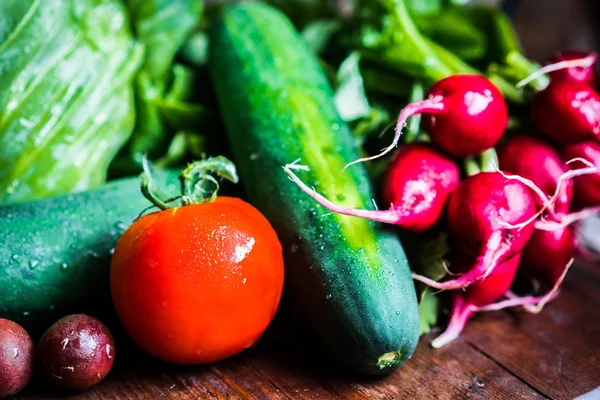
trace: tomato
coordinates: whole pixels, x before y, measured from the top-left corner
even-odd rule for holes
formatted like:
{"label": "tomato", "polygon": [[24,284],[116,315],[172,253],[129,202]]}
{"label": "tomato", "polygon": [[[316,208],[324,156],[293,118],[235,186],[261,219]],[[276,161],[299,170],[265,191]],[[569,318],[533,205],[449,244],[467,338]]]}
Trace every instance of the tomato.
{"label": "tomato", "polygon": [[179,364],[196,364],[213,362],[233,355],[253,345],[259,338],[273,318],[281,297],[284,275],[282,249],[275,232],[262,214],[251,205],[239,199],[218,196],[215,201],[174,208],[146,215],[134,222],[123,235],[115,248],[110,273],[112,298],[120,320],[134,341],[152,355],[167,362]]}

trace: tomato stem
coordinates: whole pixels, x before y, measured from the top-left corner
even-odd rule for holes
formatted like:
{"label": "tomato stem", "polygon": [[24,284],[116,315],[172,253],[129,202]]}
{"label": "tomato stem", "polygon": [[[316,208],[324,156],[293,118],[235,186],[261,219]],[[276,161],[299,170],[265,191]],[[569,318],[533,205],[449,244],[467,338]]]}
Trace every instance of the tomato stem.
{"label": "tomato stem", "polygon": [[213,175],[230,181],[234,183],[238,183],[238,177],[235,165],[225,157],[219,156],[195,162],[190,164],[181,173],[179,177],[181,184],[182,195],[164,200],[166,196],[158,191],[154,186],[149,162],[145,156],[142,161],[143,172],[141,175],[141,189],[142,193],[153,205],[161,210],[166,210],[172,207],[167,204],[180,198],[183,206],[213,201],[216,199],[219,188],[219,183]]}
{"label": "tomato stem", "polygon": [[145,155],[142,160],[142,165],[143,171],[141,175],[141,190],[144,197],[150,201],[153,205],[162,210],[168,209],[169,207],[161,198],[162,196],[155,191],[152,187],[153,182],[151,173],[149,163]]}
{"label": "tomato stem", "polygon": [[[226,179],[234,183],[238,183],[238,177],[235,165],[230,160],[223,156],[218,156],[189,164],[187,168],[183,170],[180,176],[182,191],[182,201],[183,205],[197,204],[212,201],[216,198],[219,188],[219,184],[213,174],[221,178]],[[211,185],[207,189],[207,184]]]}

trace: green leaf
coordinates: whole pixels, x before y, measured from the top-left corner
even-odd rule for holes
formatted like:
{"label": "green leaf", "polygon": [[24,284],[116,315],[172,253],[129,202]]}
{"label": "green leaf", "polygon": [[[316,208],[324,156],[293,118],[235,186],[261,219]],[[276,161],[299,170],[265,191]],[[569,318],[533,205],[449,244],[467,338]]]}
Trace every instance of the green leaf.
{"label": "green leaf", "polygon": [[467,60],[478,60],[485,56],[487,48],[487,39],[484,33],[477,27],[472,22],[469,17],[465,15],[463,8],[452,7],[446,9],[438,15],[422,15],[414,17],[415,22],[421,32],[426,35],[434,41],[450,51],[460,58]]}
{"label": "green leaf", "polygon": [[170,70],[174,57],[198,23],[202,12],[202,0],[127,0],[131,13],[136,36],[146,49],[146,54],[143,68],[148,74],[152,80],[163,79]]}
{"label": "green leaf", "polygon": [[474,69],[454,55],[434,43],[420,32],[409,14],[405,0],[379,0],[385,11],[381,16],[381,27],[364,24],[361,33],[361,52],[368,60],[382,64],[399,72],[421,80],[427,85],[454,73],[475,71]]}
{"label": "green leaf", "polygon": [[420,326],[420,335],[431,333],[431,328],[437,324],[440,306],[438,297],[432,293],[430,288],[426,288],[420,293],[419,304]]}
{"label": "green leaf", "polygon": [[338,86],[334,96],[334,102],[341,117],[346,121],[353,121],[369,115],[371,108],[365,93],[364,84],[359,68],[360,57],[358,53],[351,53],[342,63],[339,68],[337,75]]}
{"label": "green leaf", "polygon": [[[418,114],[411,117],[408,122],[404,133],[402,138],[404,143],[410,143],[416,140],[419,136],[420,130],[421,115]],[[413,84],[413,87],[409,99],[409,103],[413,103],[424,100],[425,95],[424,86],[418,81]]]}
{"label": "green leaf", "polygon": [[165,155],[156,160],[154,164],[158,167],[163,168],[179,166],[184,164],[187,159],[201,159],[205,156],[207,144],[205,136],[199,135],[193,132],[181,131],[176,133],[169,146]]}
{"label": "green leaf", "polygon": [[[176,54],[199,23],[203,3],[199,0],[127,0],[134,20],[134,26],[139,40],[146,46],[146,59],[136,82],[136,126],[132,137],[127,147],[111,168],[112,174],[117,175],[129,174],[139,172],[143,154],[154,160],[161,156],[178,128],[190,130],[195,120],[204,118],[202,106],[191,104],[195,95],[193,74],[183,70],[183,67],[174,66],[173,61]],[[199,114],[198,119],[193,115],[197,110]]]}
{"label": "green leaf", "polygon": [[194,32],[184,44],[179,54],[182,59],[189,64],[198,67],[205,66],[208,60],[208,37],[206,32],[201,31],[199,32]]}
{"label": "green leaf", "polygon": [[[433,228],[432,230],[422,233],[413,233],[401,231],[401,238],[409,260],[412,270],[431,279],[438,281],[444,278],[447,273],[446,263],[447,264],[446,256],[449,251],[448,240],[448,234],[438,228]],[[433,325],[437,323],[440,305],[438,297],[431,292],[431,289],[424,285],[418,283],[417,288],[419,289],[420,327],[421,334],[428,333]]]}
{"label": "green leaf", "polygon": [[339,20],[329,19],[319,19],[310,22],[305,26],[301,33],[309,48],[316,54],[321,54],[326,48],[331,41],[332,37],[341,29],[342,25]]}
{"label": "green leaf", "polygon": [[448,235],[446,232],[433,229],[423,233],[414,233],[402,232],[402,238],[412,270],[415,272],[437,281],[445,277],[447,273],[446,268],[447,263],[446,256],[450,249],[448,245]]}
{"label": "green leaf", "polygon": [[407,8],[412,16],[437,15],[442,11],[443,4],[443,0],[407,0],[406,3]]}
{"label": "green leaf", "polygon": [[143,61],[143,49],[134,39],[127,10],[121,0],[1,0],[0,8],[0,203],[17,202],[94,187],[104,182],[108,164],[130,135],[134,125],[133,81]]}
{"label": "green leaf", "polygon": [[[474,25],[478,26],[488,37],[488,48],[486,54],[486,61],[489,63],[494,63],[506,68],[493,71],[496,76],[500,73],[503,78],[518,78],[517,81],[525,78],[540,67],[538,64],[526,58],[523,53],[522,47],[517,34],[509,19],[504,12],[495,7],[483,5],[469,7],[464,9],[464,15],[470,19]],[[543,75],[530,83],[530,86],[537,90],[541,90],[546,87],[549,81],[547,76]]]}

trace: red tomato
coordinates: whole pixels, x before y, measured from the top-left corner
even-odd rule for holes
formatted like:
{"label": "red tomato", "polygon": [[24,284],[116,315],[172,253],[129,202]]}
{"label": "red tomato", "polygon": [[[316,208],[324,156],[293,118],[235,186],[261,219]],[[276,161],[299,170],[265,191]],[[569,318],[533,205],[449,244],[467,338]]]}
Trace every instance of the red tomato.
{"label": "red tomato", "polygon": [[237,198],[219,197],[213,202],[186,206],[149,214],[135,221],[120,239],[114,251],[110,274],[112,297],[120,320],[131,337],[144,349],[157,358],[176,364],[196,364],[213,362],[233,355],[253,345],[259,338],[273,318],[281,297],[284,275],[282,249],[275,232],[262,214],[249,204]]}

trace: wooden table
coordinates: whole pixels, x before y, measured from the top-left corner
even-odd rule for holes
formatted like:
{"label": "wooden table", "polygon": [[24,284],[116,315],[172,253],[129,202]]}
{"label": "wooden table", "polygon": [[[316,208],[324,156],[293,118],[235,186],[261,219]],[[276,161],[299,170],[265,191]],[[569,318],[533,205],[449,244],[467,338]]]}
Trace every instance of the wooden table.
{"label": "wooden table", "polygon": [[124,335],[117,333],[117,363],[105,381],[89,391],[73,395],[57,392],[40,385],[33,385],[15,399],[192,399],[205,398],[228,399],[326,399],[338,398],[361,399],[458,399],[462,398],[485,399],[572,399],[595,390],[587,399],[600,399],[600,264],[579,263],[569,272],[562,295],[537,316],[515,311],[503,311],[479,315],[471,321],[461,338],[441,349],[433,349],[428,345],[434,335],[424,337],[411,360],[389,377],[375,379],[353,376],[344,372],[327,358],[326,353],[293,318],[278,318],[258,346],[230,359],[209,366],[191,367],[174,367],[154,360],[137,349]]}

